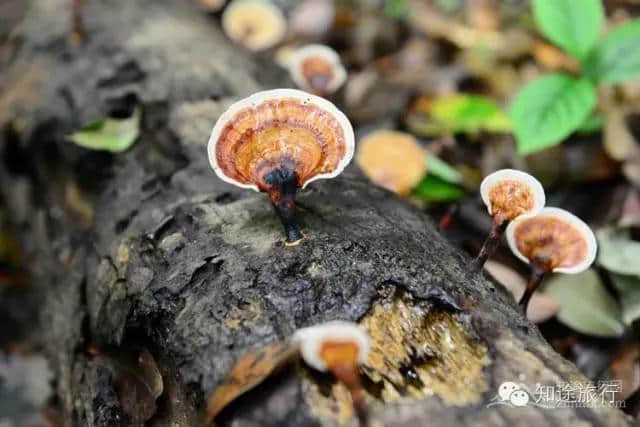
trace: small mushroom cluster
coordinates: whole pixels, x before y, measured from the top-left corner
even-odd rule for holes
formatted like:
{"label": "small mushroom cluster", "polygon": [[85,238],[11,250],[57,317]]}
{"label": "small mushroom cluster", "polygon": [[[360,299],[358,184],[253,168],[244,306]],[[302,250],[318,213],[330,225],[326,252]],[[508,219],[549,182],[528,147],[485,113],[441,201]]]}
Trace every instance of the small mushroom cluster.
{"label": "small mushroom cluster", "polygon": [[492,230],[475,261],[475,268],[481,268],[495,250],[505,230],[509,247],[518,258],[531,265],[531,275],[525,291],[519,302],[525,313],[532,295],[539,286],[545,275],[551,272],[574,274],[584,271],[594,262],[597,250],[597,242],[591,229],[580,219],[566,210],[552,207],[545,207],[545,195],[542,186],[534,177],[521,171],[506,169],[489,174],[481,184],[481,196],[493,218]]}
{"label": "small mushroom cluster", "polygon": [[369,336],[356,324],[344,321],[332,321],[297,330],[288,342],[276,342],[249,353],[239,360],[209,399],[207,411],[207,424],[210,424],[225,407],[239,396],[254,388],[279,369],[292,362],[296,356],[300,356],[305,365],[318,371],[331,373],[351,394],[354,411],[362,427],[368,425],[368,416],[358,368],[367,358],[371,346]]}

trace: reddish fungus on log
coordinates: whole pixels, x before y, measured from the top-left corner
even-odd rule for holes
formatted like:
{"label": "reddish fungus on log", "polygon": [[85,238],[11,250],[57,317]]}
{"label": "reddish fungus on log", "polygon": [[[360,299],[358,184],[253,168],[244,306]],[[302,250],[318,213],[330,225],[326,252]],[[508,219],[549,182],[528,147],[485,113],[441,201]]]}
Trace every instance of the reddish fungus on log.
{"label": "reddish fungus on log", "polygon": [[353,157],[354,145],[353,129],[346,116],[329,101],[305,92],[291,89],[278,89],[257,93],[232,105],[217,121],[208,144],[208,153],[211,166],[221,179],[239,187],[267,193],[283,224],[287,245],[297,244],[303,237],[295,220],[295,195],[298,188],[304,188],[310,183],[318,179],[332,178],[340,174]]}
{"label": "reddish fungus on log", "polygon": [[473,264],[473,271],[480,271],[487,260],[495,251],[506,228],[510,222],[523,215],[535,214],[543,208],[545,203],[545,195],[543,187],[536,178],[524,172],[511,169],[503,169],[488,175],[481,184],[480,191],[482,199],[493,219],[492,229]]}
{"label": "reddish fungus on log", "polygon": [[574,274],[584,271],[593,263],[597,250],[597,243],[594,235],[590,228],[581,220],[571,213],[559,208],[544,208],[536,216],[521,216],[507,226],[507,240],[512,251],[518,258],[531,265],[532,272],[524,294],[520,301],[526,313],[527,307],[532,295],[538,287],[545,275],[551,272]]}

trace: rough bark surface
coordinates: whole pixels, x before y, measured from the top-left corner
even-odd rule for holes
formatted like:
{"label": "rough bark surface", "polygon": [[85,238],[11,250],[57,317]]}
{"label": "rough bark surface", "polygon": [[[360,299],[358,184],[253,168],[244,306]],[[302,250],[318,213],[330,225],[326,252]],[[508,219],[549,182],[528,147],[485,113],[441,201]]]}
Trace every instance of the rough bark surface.
{"label": "rough bark surface", "polygon": [[[404,367],[388,364],[366,366],[367,398],[375,421],[388,426],[458,425],[475,426],[626,426],[632,423],[621,411],[607,407],[558,409],[485,407],[503,381],[552,384],[562,381],[585,381],[579,372],[548,346],[535,327],[526,321],[505,291],[485,278],[467,274],[468,259],[447,244],[423,213],[367,183],[353,167],[336,180],[317,182],[299,194],[299,220],[308,238],[297,248],[284,248],[279,223],[265,195],[233,188],[217,179],[208,165],[204,146],[217,115],[234,99],[264,88],[289,84],[282,70],[259,56],[250,56],[223,37],[215,20],[184,0],[86,0],[87,43],[73,48],[68,42],[70,2],[63,0],[33,0],[3,54],[0,103],[3,161],[0,190],[19,234],[34,287],[40,296],[38,335],[56,375],[56,389],[66,421],[79,426],[134,425],[135,421],[121,403],[114,371],[101,354],[124,353],[143,346],[153,354],[164,376],[165,392],[149,425],[198,425],[206,398],[244,352],[289,335],[299,327],[334,319],[361,321],[391,347],[409,348]],[[339,389],[321,386],[328,381],[300,366],[284,371],[234,403],[218,420],[224,426],[308,426],[337,423],[341,418],[322,406],[341,401]],[[86,151],[65,141],[65,135],[95,119],[130,109],[138,104],[144,112],[140,139],[128,153],[114,155]],[[380,325],[420,336],[428,327],[436,341],[445,336],[453,343],[448,351],[437,345],[419,358],[408,353],[432,344],[380,332]],[[429,384],[403,384],[395,378],[400,370],[420,369],[427,359],[441,375]],[[396,390],[398,396],[380,393],[381,386]],[[414,315],[428,320],[412,324]]]}

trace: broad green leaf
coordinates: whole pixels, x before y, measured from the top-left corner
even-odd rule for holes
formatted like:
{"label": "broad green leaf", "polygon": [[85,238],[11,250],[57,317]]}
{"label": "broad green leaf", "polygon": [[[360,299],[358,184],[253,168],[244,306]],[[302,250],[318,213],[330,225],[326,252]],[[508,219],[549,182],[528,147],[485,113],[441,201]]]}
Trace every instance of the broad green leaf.
{"label": "broad green leaf", "polygon": [[427,169],[428,173],[445,181],[454,184],[460,184],[464,179],[463,175],[454,168],[436,156],[434,155],[427,155],[426,158],[427,165]]}
{"label": "broad green leaf", "polygon": [[640,278],[636,276],[619,275],[612,272],[611,277],[613,284],[619,293],[622,310],[622,317],[624,322],[629,326],[635,320],[640,318]]}
{"label": "broad green leaf", "polygon": [[604,12],[601,0],[533,0],[533,7],[534,17],[538,26],[543,34],[557,45],[561,47],[578,59],[584,59],[594,46],[598,38],[604,17]]}
{"label": "broad green leaf", "polygon": [[416,187],[413,193],[422,199],[429,201],[439,202],[454,201],[459,199],[464,196],[465,192],[459,187],[453,184],[451,184],[432,175],[427,175]]}
{"label": "broad green leaf", "polygon": [[122,152],[128,150],[139,136],[140,116],[140,109],[135,109],[131,117],[124,119],[106,118],[90,124],[69,136],[70,141],[83,147],[95,150],[103,150],[113,152]]}
{"label": "broad green leaf", "polygon": [[419,124],[421,128],[421,133],[428,135],[437,135],[445,132],[462,133],[470,133],[482,130],[490,132],[511,132],[510,122],[502,110],[495,102],[488,98],[476,95],[464,94],[456,94],[450,96],[439,98],[431,102],[428,113],[428,119]]}
{"label": "broad green leaf", "polygon": [[559,274],[549,278],[543,293],[552,297],[559,302],[561,309],[557,316],[558,320],[575,330],[588,335],[607,337],[616,337],[622,335],[625,327],[622,321],[620,308],[613,296],[608,293],[597,274],[592,268],[580,274]]}
{"label": "broad green leaf", "polygon": [[598,230],[596,234],[599,248],[597,260],[599,265],[613,272],[621,274],[640,276],[640,242],[631,240],[628,228],[622,228],[609,227]]}
{"label": "broad green leaf", "polygon": [[387,0],[385,5],[384,12],[389,17],[396,19],[404,19],[407,15],[408,11],[408,7],[407,0]]}
{"label": "broad green leaf", "polygon": [[640,19],[635,19],[617,28],[607,35],[599,44],[586,62],[585,70],[585,74],[597,81],[607,83],[618,83],[627,80],[640,77]]}
{"label": "broad green leaf", "polygon": [[578,128],[577,131],[583,133],[593,133],[598,131],[602,129],[604,125],[604,118],[600,115],[596,113],[592,113]]}
{"label": "broad green leaf", "polygon": [[587,118],[591,113],[596,103],[596,93],[594,85],[586,79],[577,79],[568,75],[556,73],[544,76],[528,84],[517,93],[510,110],[510,117],[513,124],[517,141],[518,152],[523,155],[530,154],[552,146],[559,143],[577,129]]}

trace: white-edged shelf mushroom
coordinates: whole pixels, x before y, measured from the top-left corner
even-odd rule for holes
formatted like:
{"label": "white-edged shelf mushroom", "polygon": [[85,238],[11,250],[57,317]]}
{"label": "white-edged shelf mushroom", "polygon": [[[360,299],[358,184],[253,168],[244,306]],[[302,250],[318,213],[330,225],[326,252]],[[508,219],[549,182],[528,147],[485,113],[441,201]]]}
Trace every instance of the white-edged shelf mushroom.
{"label": "white-edged shelf mushroom", "polygon": [[361,426],[368,426],[368,416],[359,374],[359,367],[367,358],[371,345],[368,335],[354,323],[342,321],[332,321],[326,323],[301,329],[295,332],[292,338],[292,343],[298,346],[303,360],[307,365],[321,372],[329,372],[348,389],[351,395],[354,409]]}
{"label": "white-edged shelf mushroom", "polygon": [[406,196],[417,185],[427,172],[426,153],[413,136],[405,132],[389,130],[377,130],[367,135],[359,142],[356,157],[356,163],[368,178],[376,184],[401,196]]}
{"label": "white-edged shelf mushroom", "polygon": [[287,31],[287,22],[281,10],[274,4],[266,0],[233,0],[223,12],[222,21],[222,26],[225,33],[231,40],[244,46],[249,50],[258,51],[270,48],[282,41]]}
{"label": "white-edged shelf mushroom", "polygon": [[302,89],[324,97],[335,92],[345,83],[347,77],[347,73],[337,52],[327,46],[318,44],[311,44],[299,48],[293,53],[289,67],[290,74],[296,85]]}
{"label": "white-edged shelf mushroom", "polygon": [[537,213],[545,206],[545,195],[543,187],[537,179],[522,171],[510,169],[501,169],[485,177],[480,186],[481,197],[489,213],[494,218],[491,231],[474,262],[473,270],[479,271],[490,256],[494,253],[507,226],[514,220],[523,215],[532,215]]}
{"label": "white-edged shelf mushroom", "polygon": [[584,271],[589,268],[595,259],[597,251],[597,241],[589,226],[570,212],[559,208],[548,207],[542,209],[538,214],[521,216],[512,221],[507,228],[506,235],[509,247],[516,256],[531,266],[531,275],[525,291],[519,303],[526,312],[529,301],[546,274],[553,272],[576,274]]}
{"label": "white-edged shelf mushroom", "polygon": [[209,161],[216,174],[223,180],[244,189],[266,192],[283,224],[287,245],[297,244],[303,237],[295,220],[295,195],[298,188],[304,188],[315,180],[333,178],[340,174],[352,159],[354,152],[354,135],[352,127],[347,117],[330,102],[317,96],[295,89],[276,89],[257,93],[235,103],[220,116],[213,129],[208,144]]}

